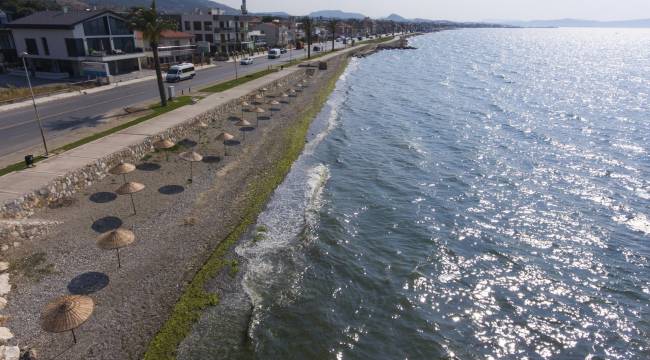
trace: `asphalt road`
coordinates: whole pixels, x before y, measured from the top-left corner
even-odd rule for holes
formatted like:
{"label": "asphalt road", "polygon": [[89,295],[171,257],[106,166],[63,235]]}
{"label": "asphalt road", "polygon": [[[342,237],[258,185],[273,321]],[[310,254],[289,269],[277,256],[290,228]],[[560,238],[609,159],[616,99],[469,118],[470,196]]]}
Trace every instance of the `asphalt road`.
{"label": "asphalt road", "polygon": [[[159,97],[155,80],[151,80],[129,85],[118,86],[108,90],[92,94],[78,96],[45,103],[38,106],[39,113],[48,139],[55,138],[73,130],[95,127],[104,120],[106,115],[119,109],[148,101],[155,102]],[[34,118],[34,111],[32,107],[25,107],[15,110],[5,111],[0,114],[0,156],[4,156],[41,143],[40,133]],[[194,91],[207,85],[226,80],[234,77],[235,65],[231,63],[218,63],[217,67],[197,71],[197,76],[193,79],[174,84],[178,96],[183,89],[187,95],[189,87]],[[278,65],[289,61],[289,52],[281,58],[272,60],[261,57],[254,60],[254,64],[245,66],[237,65],[239,76],[265,69],[270,65]],[[306,56],[306,51],[300,50],[294,50],[291,58],[301,58]],[[331,44],[324,45],[326,50],[331,49]],[[337,47],[343,47],[342,43],[336,43]]]}

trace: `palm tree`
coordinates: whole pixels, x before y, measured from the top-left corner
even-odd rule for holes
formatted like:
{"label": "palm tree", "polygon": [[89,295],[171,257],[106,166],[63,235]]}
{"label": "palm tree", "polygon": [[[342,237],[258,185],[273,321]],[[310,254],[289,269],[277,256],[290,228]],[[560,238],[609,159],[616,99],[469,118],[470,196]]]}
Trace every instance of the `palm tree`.
{"label": "palm tree", "polygon": [[137,7],[132,8],[128,18],[132,29],[141,32],[144,40],[148,41],[152,49],[155,68],[161,104],[163,107],[167,105],[167,99],[164,87],[159,57],[158,48],[160,41],[161,33],[166,30],[176,30],[176,24],[166,21],[159,17],[157,13],[155,0],[152,0],[151,8]]}
{"label": "palm tree", "polygon": [[301,22],[302,22],[303,28],[305,32],[307,45],[307,54],[308,54],[307,58],[309,59],[311,58],[311,54],[312,32],[312,28],[313,24],[311,18],[307,16],[303,18]]}
{"label": "palm tree", "polygon": [[339,20],[335,18],[331,18],[328,24],[329,25],[332,38],[332,51],[336,50],[335,49],[335,38],[336,28],[340,21],[341,20]]}

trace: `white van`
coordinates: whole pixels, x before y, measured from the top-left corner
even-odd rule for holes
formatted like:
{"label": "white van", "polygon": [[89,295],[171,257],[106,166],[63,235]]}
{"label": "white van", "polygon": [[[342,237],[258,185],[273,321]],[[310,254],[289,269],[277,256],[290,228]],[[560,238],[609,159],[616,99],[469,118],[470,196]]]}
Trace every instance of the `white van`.
{"label": "white van", "polygon": [[180,64],[171,66],[166,75],[165,80],[168,82],[175,82],[187,79],[191,79],[196,75],[194,65],[190,63],[184,63]]}
{"label": "white van", "polygon": [[280,58],[281,56],[281,50],[277,48],[273,48],[275,49],[270,49],[268,53],[268,59],[273,59]]}

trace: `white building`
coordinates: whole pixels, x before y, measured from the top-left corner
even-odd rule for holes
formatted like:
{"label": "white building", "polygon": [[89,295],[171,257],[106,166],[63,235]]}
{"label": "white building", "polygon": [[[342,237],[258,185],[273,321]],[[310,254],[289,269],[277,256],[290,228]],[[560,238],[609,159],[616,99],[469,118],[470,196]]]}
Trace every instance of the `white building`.
{"label": "white building", "polygon": [[288,45],[289,41],[289,34],[288,27],[283,25],[277,21],[273,21],[275,22],[255,24],[254,29],[259,31],[266,36],[265,37],[266,43],[271,47],[284,47]]}
{"label": "white building", "polygon": [[140,60],[145,57],[142,49],[136,47],[134,34],[123,17],[109,10],[83,11],[64,11],[45,11],[32,14],[9,23],[7,27],[11,29],[18,55],[26,52],[32,70],[46,77],[83,76],[81,63],[88,62],[108,63],[111,76],[141,69]]}
{"label": "white building", "polygon": [[246,51],[252,49],[254,44],[251,40],[249,33],[249,23],[254,17],[243,15],[225,15],[223,11],[219,9],[212,9],[207,11],[199,10],[193,13],[180,15],[180,30],[186,32],[193,34],[196,45],[209,44],[212,53],[231,53],[234,51]]}

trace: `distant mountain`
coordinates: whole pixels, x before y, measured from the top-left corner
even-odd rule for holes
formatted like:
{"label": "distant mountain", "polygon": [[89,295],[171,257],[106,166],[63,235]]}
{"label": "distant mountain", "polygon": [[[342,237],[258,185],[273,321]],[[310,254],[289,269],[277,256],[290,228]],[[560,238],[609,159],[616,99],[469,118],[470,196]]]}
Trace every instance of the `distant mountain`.
{"label": "distant mountain", "polygon": [[255,12],[254,15],[259,16],[268,16],[282,18],[287,18],[291,16],[291,15],[285,12]]}
{"label": "distant mountain", "polygon": [[408,22],[409,20],[397,14],[392,13],[384,19],[387,20],[398,22]]}
{"label": "distant mountain", "polygon": [[[235,9],[224,4],[208,0],[156,0],[157,7],[160,11],[171,12],[191,12],[197,9],[205,9],[218,8],[223,10],[228,14],[234,14],[239,13],[239,9]],[[70,5],[77,8],[85,4],[89,7],[97,6],[97,8],[127,9],[136,6],[147,6],[151,5],[151,0],[73,0],[57,0],[57,2],[63,5]]]}
{"label": "distant mountain", "polygon": [[494,22],[521,27],[571,27],[573,28],[578,27],[593,28],[597,27],[604,28],[650,28],[650,19],[627,20],[617,21],[601,21],[574,19],[560,19],[556,20],[544,20],[522,21],[510,21],[502,20]]}
{"label": "distant mountain", "polygon": [[309,16],[314,18],[321,17],[325,18],[348,19],[363,19],[367,17],[362,14],[358,13],[346,12],[339,10],[322,10],[320,11],[316,11],[309,14]]}

